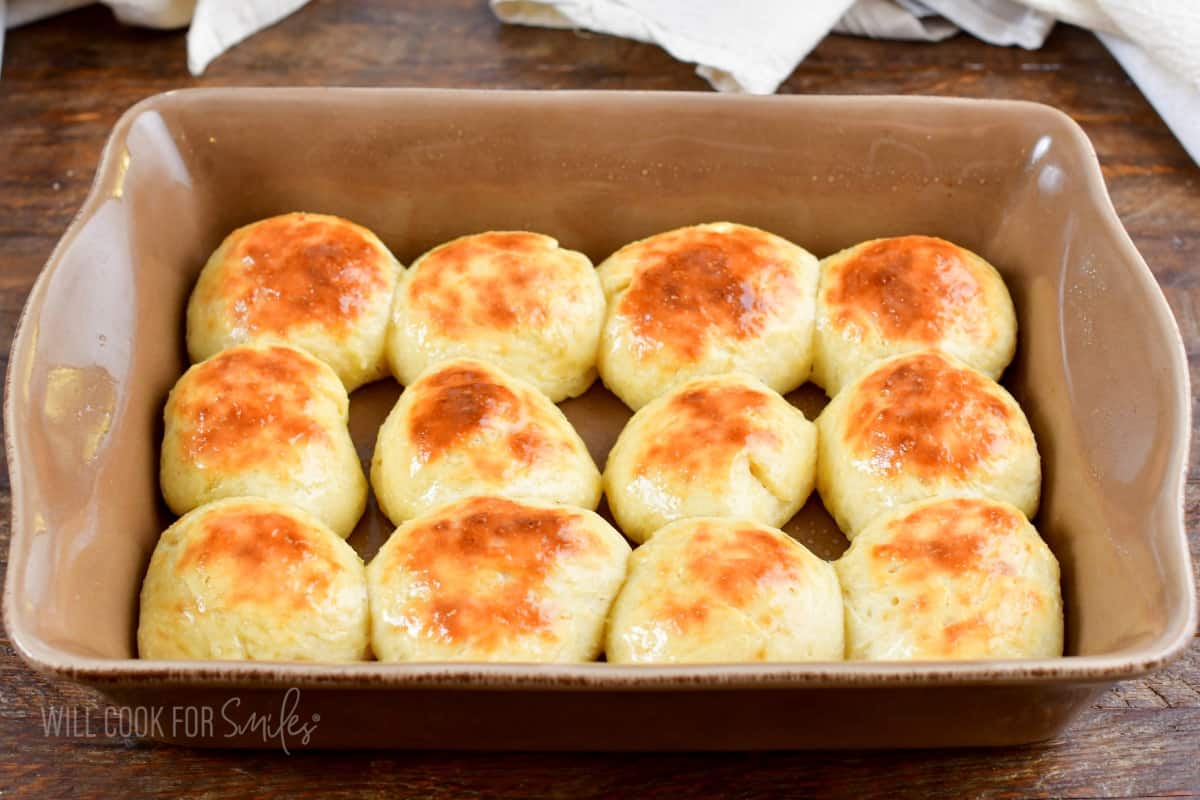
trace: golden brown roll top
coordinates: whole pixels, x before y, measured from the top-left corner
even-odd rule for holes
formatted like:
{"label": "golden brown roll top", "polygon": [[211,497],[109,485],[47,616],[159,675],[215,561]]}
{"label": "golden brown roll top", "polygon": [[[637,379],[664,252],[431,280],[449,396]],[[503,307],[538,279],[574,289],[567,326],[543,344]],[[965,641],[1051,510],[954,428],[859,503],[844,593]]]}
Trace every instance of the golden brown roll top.
{"label": "golden brown roll top", "polygon": [[784,524],[803,504],[812,490],[816,457],[816,427],[799,411],[762,383],[747,374],[695,378],[655,400],[637,412],[624,429],[609,456],[605,472],[605,486],[610,508],[622,530],[635,541],[643,541],[664,525],[676,519],[703,516],[745,517],[776,526]]}
{"label": "golden brown roll top", "polygon": [[1016,320],[1012,302],[1001,276],[991,265],[969,250],[933,236],[906,236],[868,241],[822,260],[817,305],[817,323],[813,379],[832,396],[882,358],[928,348],[941,349],[996,380],[1013,357],[1016,339]]}
{"label": "golden brown roll top", "polygon": [[445,336],[476,335],[478,329],[507,330],[547,314],[547,299],[538,281],[554,273],[550,265],[563,255],[553,238],[539,234],[524,232],[489,232],[460,238],[435,248],[414,264],[414,271],[405,288],[409,308],[429,315],[432,328]]}
{"label": "golden brown roll top", "polygon": [[866,460],[873,473],[887,475],[908,472],[933,479],[962,476],[1019,437],[1012,427],[1017,412],[1008,398],[996,391],[997,384],[970,370],[958,368],[935,353],[913,356],[869,375],[856,388],[846,413],[845,442],[857,458]]}
{"label": "golden brown roll top", "polygon": [[374,648],[380,660],[586,661],[599,655],[605,617],[624,577],[629,546],[619,534],[593,512],[577,508],[518,502],[502,498],[477,496],[454,503],[399,527],[367,568],[372,607]]}
{"label": "golden brown roll top", "polygon": [[914,500],[949,494],[976,494],[1011,502],[1030,516],[1036,510],[1040,489],[1040,460],[1032,431],[1020,407],[1000,385],[942,353],[928,351],[886,359],[834,398],[817,420],[819,431],[817,486],[824,503],[850,539],[882,511]]}
{"label": "golden brown roll top", "polygon": [[367,598],[364,567],[360,559],[346,543],[314,517],[288,506],[255,498],[219,500],[186,514],[163,534],[156,547],[143,585],[138,640],[140,657],[164,659],[349,660],[365,658],[369,652]]}
{"label": "golden brown roll top", "polygon": [[657,436],[652,436],[644,449],[637,473],[642,474],[655,470],[673,470],[692,476],[724,472],[730,463],[752,441],[772,442],[778,438],[762,415],[772,396],[757,386],[752,378],[743,382],[725,377],[692,381],[668,396],[664,404],[665,414]]}
{"label": "golden brown roll top", "polygon": [[847,654],[854,659],[921,659],[1051,657],[1063,654],[1063,621],[1057,560],[1019,509],[1005,503],[979,498],[952,498],[917,502],[889,512],[866,526],[836,565],[841,580],[846,608]]}
{"label": "golden brown roll top", "polygon": [[349,391],[386,373],[384,346],[390,304],[402,268],[384,245],[369,231],[346,220],[327,215],[292,213],[266,219],[235,230],[215,251],[202,272],[188,305],[188,348],[193,361],[200,361],[234,344],[261,341],[285,342],[305,349],[334,369]]}
{"label": "golden brown roll top", "polygon": [[221,497],[258,496],[292,504],[319,517],[342,536],[348,536],[361,515],[366,501],[366,480],[347,429],[348,398],[341,382],[330,368],[302,350],[279,344],[246,344],[227,349],[189,369],[172,390],[164,412],[165,427],[159,478],[167,505],[178,515]]}
{"label": "golden brown roll top", "polygon": [[733,661],[840,660],[843,656],[843,620],[841,596],[833,567],[778,530],[746,520],[698,518],[672,522],[635,550],[629,564],[629,576],[612,610],[607,639],[607,660],[617,663],[671,663]]}
{"label": "golden brown roll top", "polygon": [[487,361],[540,389],[554,402],[583,393],[594,380],[596,354],[604,312],[604,297],[592,263],[583,254],[562,248],[552,237],[520,231],[481,233],[456,239],[431,250],[413,263],[397,294],[389,336],[389,358],[394,375],[406,385],[437,362],[457,357],[471,357]]}
{"label": "golden brown roll top", "polygon": [[456,359],[433,366],[405,391],[380,430],[370,476],[381,508],[396,524],[439,506],[477,493],[596,508],[601,494],[601,477],[584,444],[560,410],[535,388],[480,360]]}
{"label": "golden brown roll top", "polygon": [[332,331],[345,332],[362,316],[374,292],[388,286],[391,269],[375,244],[347,221],[314,215],[291,214],[269,219],[239,231],[226,253],[226,265],[238,264],[239,269],[229,269],[219,293],[232,310],[232,318],[249,333],[273,333],[285,335],[293,328],[316,324]]}
{"label": "golden brown roll top", "polygon": [[818,269],[816,260],[806,251],[779,237],[757,229],[725,222],[677,229],[625,246],[598,267],[609,307],[599,354],[599,368],[606,385],[634,410],[690,378],[741,370],[757,377],[778,392],[788,392],[809,376]]}
{"label": "golden brown roll top", "polygon": [[751,338],[765,327],[774,305],[787,303],[798,289],[789,263],[776,261],[776,243],[768,233],[739,227],[726,229],[690,228],[663,234],[624,249],[619,256],[637,261],[630,283],[617,308],[628,319],[635,334],[650,347],[669,349],[682,360],[695,361],[701,356],[709,335],[724,336],[740,340]]}
{"label": "golden brown roll top", "polygon": [[[502,476],[510,467],[504,455],[528,466],[547,445],[547,433],[542,426],[547,415],[528,412],[518,392],[497,378],[497,373],[479,364],[459,361],[444,365],[431,373],[420,386],[421,393],[413,405],[408,422],[408,434],[415,446],[418,461],[423,464],[434,463],[456,448],[496,429],[504,429],[504,448],[497,453],[476,451],[475,465],[480,473],[492,476]],[[489,455],[500,457],[494,461]]]}

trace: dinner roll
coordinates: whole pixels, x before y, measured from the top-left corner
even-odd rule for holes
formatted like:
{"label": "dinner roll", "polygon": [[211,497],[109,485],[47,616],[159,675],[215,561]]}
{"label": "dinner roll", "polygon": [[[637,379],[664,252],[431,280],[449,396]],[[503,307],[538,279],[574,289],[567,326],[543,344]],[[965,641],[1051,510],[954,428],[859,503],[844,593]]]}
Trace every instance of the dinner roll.
{"label": "dinner roll", "polygon": [[187,310],[187,345],[192,361],[201,361],[235,344],[256,341],[281,341],[303,348],[332,367],[349,391],[386,375],[385,340],[390,305],[402,267],[373,233],[344,219],[320,214],[290,213],[256,222],[232,232],[208,260],[192,293]]}
{"label": "dinner roll", "polygon": [[635,550],[629,564],[629,576],[611,612],[607,641],[607,660],[616,663],[656,663],[830,660],[842,660],[844,645],[842,600],[834,568],[781,531],[747,520],[700,518],[677,521],[659,530],[648,542]]}
{"label": "dinner roll", "polygon": [[817,298],[817,318],[812,379],[832,396],[882,358],[928,348],[941,349],[993,379],[998,379],[1014,355],[1017,325],[1012,302],[1001,275],[987,261],[968,250],[941,239],[927,236],[907,236],[866,241],[821,261],[821,280]]}
{"label": "dinner roll", "polygon": [[816,484],[824,504],[847,536],[852,540],[872,519],[890,509],[915,500],[954,494],[973,494],[1010,502],[1030,517],[1037,511],[1042,469],[1036,443],[1027,419],[1018,404],[1000,385],[943,353],[927,351],[886,359],[834,397],[818,418],[818,456]]}
{"label": "dinner roll", "polygon": [[766,231],[725,222],[676,229],[627,245],[604,261],[597,269],[609,304],[598,357],[599,372],[607,387],[634,410],[692,377],[740,371],[753,375],[781,394],[798,387],[810,375],[818,261],[804,249]]}
{"label": "dinner roll", "polygon": [[230,348],[188,369],[170,393],[164,412],[165,427],[160,466],[160,482],[166,503],[178,515],[211,501],[227,497],[256,496],[292,505],[315,515],[342,537],[349,536],[364,511],[368,485],[348,430],[348,397],[342,384],[328,366],[297,348],[276,344],[247,344]]}
{"label": "dinner roll", "polygon": [[610,453],[604,475],[605,490],[612,513],[622,531],[634,541],[643,542],[655,531],[675,519],[707,516],[744,518],[780,527],[800,509],[813,488],[816,454],[816,428],[800,411],[755,378],[741,373],[695,378],[645,405],[627,424]]}
{"label": "dinner roll", "polygon": [[596,379],[595,360],[605,308],[604,296],[593,265],[585,255],[562,247],[550,236],[524,232],[489,232],[462,237],[435,248],[414,262],[397,292],[388,339],[388,356],[394,376],[407,386],[434,363],[456,357],[473,357],[495,364],[510,374],[532,384],[555,402],[582,394]]}
{"label": "dinner roll", "polygon": [[451,501],[478,494],[491,494],[534,501],[557,502],[594,509],[598,505],[602,487],[601,476],[583,441],[560,410],[532,386],[476,359],[453,359],[429,369],[404,392],[379,431],[371,469],[371,481],[381,509],[396,525]]}
{"label": "dinner roll", "polygon": [[889,660],[1051,657],[1063,655],[1063,618],[1057,560],[1019,509],[1005,503],[979,498],[953,498],[920,501],[891,511],[868,525],[836,564],[846,607],[847,658]]}
{"label": "dinner roll", "polygon": [[367,568],[374,650],[381,661],[454,661],[575,662],[595,659],[600,653],[606,616],[625,576],[630,547],[620,534],[594,512],[572,507],[517,502],[505,498],[476,496],[444,507],[430,515],[406,522],[390,537]]}
{"label": "dinner roll", "polygon": [[142,659],[231,659],[327,661],[361,660],[369,656],[369,613],[364,565],[352,548],[316,518],[296,508],[258,498],[236,498],[217,501],[189,512],[163,532],[153,553],[141,592],[138,649]]}

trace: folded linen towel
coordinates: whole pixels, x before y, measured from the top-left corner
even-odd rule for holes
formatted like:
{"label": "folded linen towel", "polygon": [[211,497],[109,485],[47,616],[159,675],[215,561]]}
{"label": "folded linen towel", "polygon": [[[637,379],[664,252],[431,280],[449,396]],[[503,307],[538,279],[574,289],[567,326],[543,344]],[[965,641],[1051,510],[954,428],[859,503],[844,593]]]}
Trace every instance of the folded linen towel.
{"label": "folded linen towel", "polygon": [[677,59],[697,64],[697,72],[719,90],[767,94],[774,92],[817,43],[832,31],[882,38],[940,41],[962,30],[990,43],[1037,49],[1058,20],[1094,29],[1196,160],[1200,162],[1200,5],[1196,0],[858,0],[828,0],[805,3],[777,0],[713,0],[701,4],[685,0],[489,0],[496,17],[511,23],[592,30],[659,44]]}

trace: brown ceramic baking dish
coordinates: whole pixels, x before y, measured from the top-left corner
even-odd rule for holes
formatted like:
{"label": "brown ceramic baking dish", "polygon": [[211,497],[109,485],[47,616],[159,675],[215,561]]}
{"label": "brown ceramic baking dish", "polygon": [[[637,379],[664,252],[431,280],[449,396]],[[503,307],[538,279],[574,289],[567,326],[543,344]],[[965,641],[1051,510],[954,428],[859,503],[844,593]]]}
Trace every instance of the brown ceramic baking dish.
{"label": "brown ceramic baking dish", "polygon": [[[425,90],[190,90],[149,98],[120,119],[104,153],[91,194],[34,287],[16,335],[8,375],[5,422],[13,499],[12,542],[4,597],[6,626],[17,650],[34,668],[96,686],[118,703],[169,709],[148,736],[223,746],[361,747],[636,749],[899,747],[1008,744],[1042,739],[1057,733],[1108,684],[1156,669],[1186,648],[1197,622],[1181,498],[1189,435],[1189,390],[1184,351],[1168,305],[1113,212],[1092,148],[1079,128],[1055,109],[1027,103],[891,97],[725,97],[705,94],[465,92]],[[735,664],[652,668],[607,665],[331,664],[142,661],[134,658],[138,587],[157,535],[168,521],[155,480],[162,404],[185,364],[182,317],[188,292],[206,257],[228,231],[251,220],[290,210],[336,213],[375,229],[405,264],[437,242],[484,229],[532,228],[598,260],[628,241],[679,225],[726,218],[775,231],[822,256],[866,238],[914,232],[940,235],[971,247],[1000,267],[1014,295],[1021,327],[1018,358],[1004,378],[1033,423],[1044,456],[1045,488],[1037,525],[1061,562],[1067,614],[1067,656],[1061,659],[935,663]],[[628,413],[600,386],[564,406],[601,461]],[[352,428],[366,458],[380,416],[399,389],[385,381],[355,393]],[[845,548],[815,497],[788,528],[828,558]],[[388,531],[373,508],[351,542],[369,557]],[[803,389],[793,398],[811,413],[820,407],[819,393]],[[179,725],[183,707],[210,717],[211,725]],[[274,726],[247,724],[268,713]]]}

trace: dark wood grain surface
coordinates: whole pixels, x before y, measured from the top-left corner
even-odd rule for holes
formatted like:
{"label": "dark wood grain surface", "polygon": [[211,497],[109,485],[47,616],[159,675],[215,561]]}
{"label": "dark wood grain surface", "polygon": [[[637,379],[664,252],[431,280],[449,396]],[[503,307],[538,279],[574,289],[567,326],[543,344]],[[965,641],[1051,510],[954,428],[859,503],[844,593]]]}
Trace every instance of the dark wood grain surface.
{"label": "dark wood grain surface", "polygon": [[[303,754],[209,752],[158,746],[120,737],[45,734],[42,720],[49,708],[71,708],[95,721],[103,719],[104,701],[88,690],[31,673],[0,636],[0,794],[32,797],[217,796],[288,796],[309,790],[327,796],[517,797],[532,796],[803,796],[816,793],[854,797],[1065,797],[1080,798],[1200,796],[1200,646],[1158,675],[1118,685],[1060,739],[1045,744],[1004,750],[812,754],[603,755],[332,753]],[[657,48],[598,35],[505,27],[495,22],[482,0],[410,0],[375,4],[361,0],[315,0],[301,12],[226,54],[199,81],[186,74],[184,35],[124,29],[102,8],[87,9],[9,33],[0,88],[0,350],[6,355],[20,309],[37,273],[85,195],[105,137],[122,110],[151,93],[195,85],[335,85],[708,90],[705,82]],[[1059,106],[1082,125],[1096,146],[1117,211],[1161,283],[1180,325],[1192,364],[1200,362],[1200,171],[1098,42],[1086,32],[1060,27],[1041,51],[993,48],[963,36],[939,45],[890,43],[831,36],[782,87],[789,93],[922,93],[1035,100]],[[1186,502],[1193,557],[1200,555],[1200,464],[1194,447]],[[0,569],[7,550],[9,491],[6,471],[0,489]]]}

